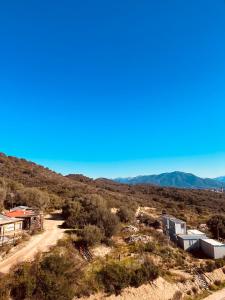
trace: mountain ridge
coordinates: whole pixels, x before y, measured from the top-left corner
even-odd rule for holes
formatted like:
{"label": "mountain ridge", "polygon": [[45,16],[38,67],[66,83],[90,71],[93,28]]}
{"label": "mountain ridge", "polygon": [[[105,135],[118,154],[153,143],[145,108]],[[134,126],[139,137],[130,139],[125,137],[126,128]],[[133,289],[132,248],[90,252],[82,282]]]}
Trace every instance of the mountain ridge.
{"label": "mountain ridge", "polygon": [[140,175],[135,177],[119,178],[115,178],[114,181],[121,183],[134,185],[141,184],[148,184],[161,186],[168,187],[185,188],[194,189],[219,189],[225,187],[225,179],[224,177],[224,181],[208,178],[202,178],[190,173],[188,173],[177,171],[171,172],[163,173],[156,175]]}

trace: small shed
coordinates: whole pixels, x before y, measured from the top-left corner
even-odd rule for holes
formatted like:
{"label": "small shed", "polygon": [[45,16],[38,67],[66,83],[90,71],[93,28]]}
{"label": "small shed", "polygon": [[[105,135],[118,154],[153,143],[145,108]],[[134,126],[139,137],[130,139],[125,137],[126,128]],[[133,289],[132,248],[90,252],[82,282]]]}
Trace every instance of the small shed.
{"label": "small shed", "polygon": [[223,258],[225,255],[225,244],[223,244],[218,241],[211,239],[207,238],[205,239],[201,239],[200,241],[200,245],[202,250],[205,254],[207,256],[211,258],[216,259]]}

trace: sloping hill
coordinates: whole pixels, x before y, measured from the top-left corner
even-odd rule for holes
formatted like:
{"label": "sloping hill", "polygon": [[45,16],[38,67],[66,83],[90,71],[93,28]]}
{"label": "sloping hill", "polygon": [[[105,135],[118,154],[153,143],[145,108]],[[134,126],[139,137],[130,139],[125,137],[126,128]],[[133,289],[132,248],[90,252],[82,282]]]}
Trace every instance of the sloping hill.
{"label": "sloping hill", "polygon": [[129,184],[150,184],[168,187],[186,188],[193,189],[212,189],[221,188],[225,186],[225,184],[222,182],[217,181],[212,179],[205,178],[201,178],[189,173],[180,172],[176,171],[176,172],[169,173],[165,173],[158,175],[153,175],[139,176],[131,178],[118,178],[114,180],[117,182]]}

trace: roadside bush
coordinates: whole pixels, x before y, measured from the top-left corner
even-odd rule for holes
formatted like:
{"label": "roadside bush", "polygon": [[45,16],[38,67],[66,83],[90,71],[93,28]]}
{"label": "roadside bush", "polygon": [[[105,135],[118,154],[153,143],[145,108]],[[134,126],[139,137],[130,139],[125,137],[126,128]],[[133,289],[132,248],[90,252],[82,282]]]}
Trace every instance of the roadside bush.
{"label": "roadside bush", "polygon": [[67,255],[52,254],[45,256],[41,262],[41,257],[37,257],[33,263],[24,263],[16,267],[16,268],[11,275],[10,281],[11,293],[11,298],[17,300],[31,299],[46,300],[71,300],[74,295],[74,285],[76,282],[77,276],[80,276],[80,270],[78,273],[78,266],[76,266],[76,262],[71,257]]}

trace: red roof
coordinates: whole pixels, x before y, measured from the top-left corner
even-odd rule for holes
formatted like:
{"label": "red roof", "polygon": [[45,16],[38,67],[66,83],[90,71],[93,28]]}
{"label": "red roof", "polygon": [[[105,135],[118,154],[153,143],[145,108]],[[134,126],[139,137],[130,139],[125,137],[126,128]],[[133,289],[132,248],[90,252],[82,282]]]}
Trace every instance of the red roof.
{"label": "red roof", "polygon": [[32,215],[34,213],[31,211],[21,210],[18,210],[14,211],[10,211],[5,213],[6,216],[11,217],[19,217]]}

